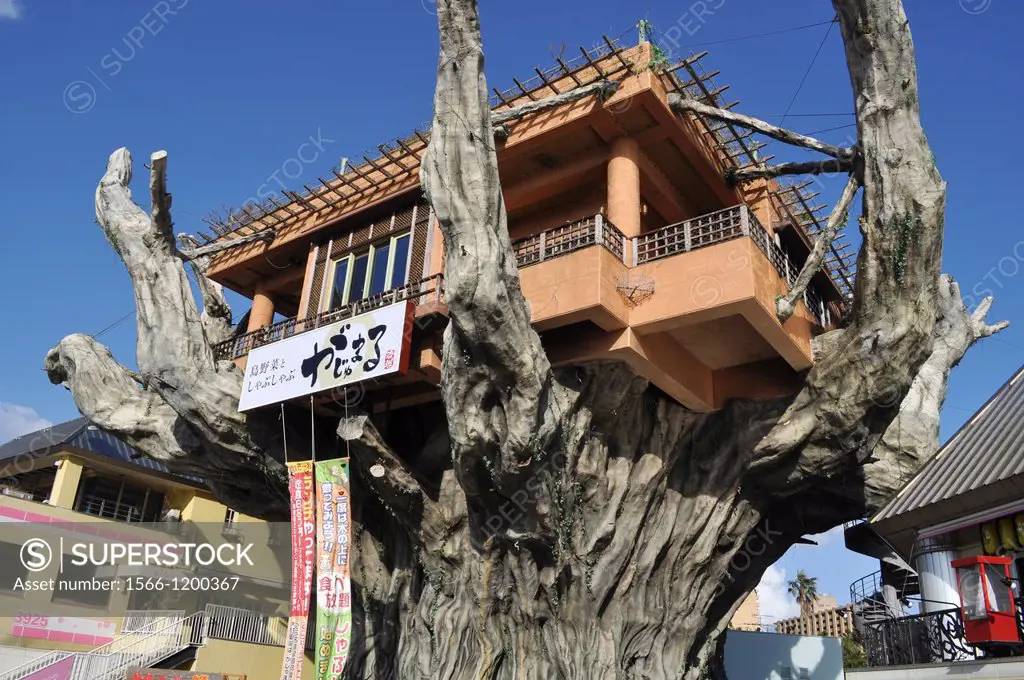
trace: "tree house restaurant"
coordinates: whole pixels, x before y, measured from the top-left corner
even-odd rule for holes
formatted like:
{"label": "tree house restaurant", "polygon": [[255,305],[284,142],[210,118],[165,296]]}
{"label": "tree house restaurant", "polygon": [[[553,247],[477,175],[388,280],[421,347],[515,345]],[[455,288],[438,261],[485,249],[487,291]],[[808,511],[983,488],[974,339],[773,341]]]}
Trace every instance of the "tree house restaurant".
{"label": "tree house restaurant", "polygon": [[[731,106],[697,54],[671,68],[661,67],[648,42],[628,48],[606,38],[597,48],[587,49],[492,96],[496,147],[513,249],[534,325],[555,365],[602,359],[623,361],[679,402],[697,411],[717,410],[728,398],[769,396],[796,391],[800,374],[812,365],[811,337],[838,323],[853,275],[839,242],[785,325],[776,320],[775,299],[786,292],[807,257],[818,223],[812,183],[793,184],[771,179],[730,183],[729,171],[767,162],[748,132],[732,125],[672,112],[667,97],[673,93],[727,108]],[[220,356],[248,369],[243,394],[267,392],[247,407],[273,403],[316,391],[317,366],[327,367],[339,386],[359,380],[361,407],[381,411],[438,400],[443,329],[446,323],[442,235],[420,189],[419,170],[429,131],[398,139],[300,192],[237,210],[194,245],[240,243],[215,255],[207,272],[212,279],[253,300],[251,311],[235,338],[216,347]],[[574,90],[592,93],[504,121],[501,113]],[[318,408],[340,410],[353,399],[335,391],[317,393]],[[370,354],[372,367],[351,375],[349,359],[334,358],[345,346],[354,365]],[[321,330],[347,327],[367,329],[353,342]],[[296,353],[283,347],[301,336],[307,346]],[[393,340],[371,337],[387,324]],[[614,82],[609,91],[595,85]]]}

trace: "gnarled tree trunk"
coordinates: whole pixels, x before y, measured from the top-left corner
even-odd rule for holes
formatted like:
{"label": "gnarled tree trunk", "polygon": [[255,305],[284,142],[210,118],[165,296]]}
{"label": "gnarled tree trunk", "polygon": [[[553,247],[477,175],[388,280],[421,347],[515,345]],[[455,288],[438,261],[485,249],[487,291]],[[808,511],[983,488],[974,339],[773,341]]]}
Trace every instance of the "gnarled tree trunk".
{"label": "gnarled tree trunk", "polygon": [[[940,276],[945,189],[920,126],[912,43],[899,0],[835,0],[855,96],[860,142],[856,149],[838,149],[749,118],[738,123],[835,156],[851,174],[845,206],[858,186],[864,189],[863,244],[849,325],[815,339],[815,364],[798,395],[772,400],[733,400],[717,413],[695,414],[655,390],[622,363],[599,362],[553,370],[530,321],[511,250],[496,160],[476,1],[438,0],[441,48],[432,132],[421,178],[445,239],[446,298],[451,316],[444,342],[441,404],[427,405],[395,424],[392,416],[352,415],[336,428],[354,458],[356,631],[348,678],[694,678],[721,670],[721,631],[767,567],[804,534],[820,532],[877,508],[935,451],[948,373],[975,341],[1001,328],[984,323],[989,301],[969,317],[953,281]],[[283,442],[279,418],[235,411],[242,374],[229,362],[217,362],[208,347],[225,332],[225,306],[217,286],[203,283],[204,315],[197,313],[172,236],[162,157],[154,157],[152,216],[133,206],[127,189],[131,158],[116,151],[97,194],[97,216],[132,276],[140,321],[139,373],[126,372],[90,337],[70,336],[45,361],[51,380],[67,384],[86,417],[171,467],[206,476],[221,498],[247,512],[268,517],[284,513]],[[287,432],[289,447],[308,449],[309,434]],[[701,106],[700,115],[736,120],[737,115]],[[681,99],[672,106],[685,115],[699,106]],[[319,437],[330,438],[335,424],[322,422]],[[368,474],[372,464],[386,468],[381,477]]]}

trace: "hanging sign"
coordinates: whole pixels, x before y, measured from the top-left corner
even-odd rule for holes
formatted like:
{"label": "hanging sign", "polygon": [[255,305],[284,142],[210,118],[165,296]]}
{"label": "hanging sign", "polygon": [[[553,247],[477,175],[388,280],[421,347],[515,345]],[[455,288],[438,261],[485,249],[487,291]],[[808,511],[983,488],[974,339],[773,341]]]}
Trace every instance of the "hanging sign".
{"label": "hanging sign", "polygon": [[299,397],[385,375],[405,372],[408,368],[413,308],[412,301],[404,301],[284,339],[255,349],[249,353],[239,406],[242,411]]}
{"label": "hanging sign", "polygon": [[305,644],[313,577],[315,533],[314,492],[312,462],[288,463],[291,515],[291,555],[292,573],[290,614],[281,676],[282,680],[293,680],[302,677]]}
{"label": "hanging sign", "polygon": [[339,677],[347,664],[352,622],[350,569],[350,553],[351,531],[349,496],[349,464],[348,459],[317,461],[316,468],[318,518],[317,529],[317,589],[316,680],[333,680]]}

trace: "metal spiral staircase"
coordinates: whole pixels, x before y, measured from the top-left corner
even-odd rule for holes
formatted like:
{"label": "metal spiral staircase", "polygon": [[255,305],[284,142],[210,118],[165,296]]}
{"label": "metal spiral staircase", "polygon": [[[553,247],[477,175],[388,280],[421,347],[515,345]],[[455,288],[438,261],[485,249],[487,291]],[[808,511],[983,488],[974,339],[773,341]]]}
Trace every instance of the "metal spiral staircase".
{"label": "metal spiral staircase", "polygon": [[876,533],[869,523],[861,521],[846,524],[844,530],[846,546],[850,550],[879,560],[881,567],[879,571],[862,578],[852,584],[850,594],[854,609],[854,626],[860,631],[866,625],[889,619],[901,618],[909,613],[907,608],[909,598],[921,595],[917,572],[886,540]]}

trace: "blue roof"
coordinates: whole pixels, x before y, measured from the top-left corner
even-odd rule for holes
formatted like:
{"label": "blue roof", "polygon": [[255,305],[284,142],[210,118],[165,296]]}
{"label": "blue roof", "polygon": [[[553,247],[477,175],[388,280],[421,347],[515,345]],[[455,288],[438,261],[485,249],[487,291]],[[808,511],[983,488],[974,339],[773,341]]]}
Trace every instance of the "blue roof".
{"label": "blue roof", "polygon": [[15,459],[19,456],[43,457],[61,452],[71,447],[140,468],[176,477],[197,484],[205,486],[200,479],[171,472],[164,464],[148,457],[115,437],[93,425],[85,418],[78,418],[21,436],[0,446],[0,463]]}

